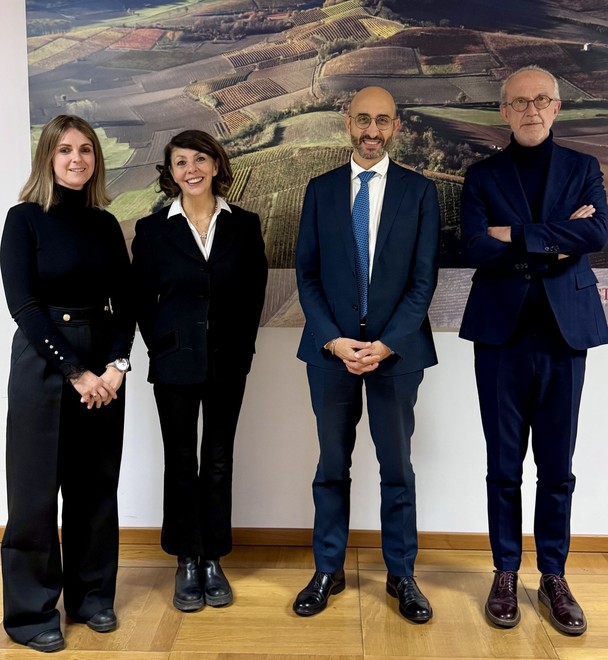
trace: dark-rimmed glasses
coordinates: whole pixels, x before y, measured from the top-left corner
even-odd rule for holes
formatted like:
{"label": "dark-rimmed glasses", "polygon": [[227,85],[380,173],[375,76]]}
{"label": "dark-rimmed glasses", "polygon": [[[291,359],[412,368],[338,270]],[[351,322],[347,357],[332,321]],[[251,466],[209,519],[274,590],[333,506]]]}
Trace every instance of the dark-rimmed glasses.
{"label": "dark-rimmed glasses", "polygon": [[533,103],[536,109],[541,110],[547,108],[554,99],[544,94],[541,94],[533,99],[526,99],[522,97],[517,97],[509,103],[503,103],[504,106],[509,105],[515,112],[525,112],[528,108],[530,103]]}
{"label": "dark-rimmed glasses", "polygon": [[396,119],[386,115],[379,115],[375,117],[372,117],[368,114],[359,114],[353,117],[349,115],[350,118],[354,120],[355,125],[360,129],[365,129],[369,127],[373,120],[379,130],[388,130]]}

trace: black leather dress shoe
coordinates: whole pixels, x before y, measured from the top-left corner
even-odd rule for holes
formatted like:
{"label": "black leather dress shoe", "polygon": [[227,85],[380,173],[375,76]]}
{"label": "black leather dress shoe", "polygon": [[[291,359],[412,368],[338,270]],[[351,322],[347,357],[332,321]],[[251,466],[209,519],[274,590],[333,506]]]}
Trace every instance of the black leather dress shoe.
{"label": "black leather dress shoe", "polygon": [[333,573],[327,573],[316,571],[313,577],[309,583],[298,595],[293,605],[293,609],[296,614],[300,616],[310,616],[319,613],[325,609],[330,595],[334,595],[343,591],[346,585],[344,571],[342,570]]}
{"label": "black leather dress shoe", "polygon": [[233,594],[229,583],[220,565],[219,560],[202,560],[199,569],[201,573],[201,580],[203,588],[205,602],[212,607],[219,607],[231,604],[233,600]]}
{"label": "black leather dress shoe", "polygon": [[27,646],[37,651],[44,652],[52,652],[60,650],[65,647],[65,642],[62,633],[60,629],[52,629],[43,632],[37,635],[27,643]]}
{"label": "black leather dress shoe", "polygon": [[109,632],[114,631],[117,627],[117,618],[113,608],[108,608],[99,611],[86,621],[87,626],[96,632]]}
{"label": "black leather dress shoe", "polygon": [[494,570],[495,575],[492,586],[487,600],[485,606],[485,612],[487,617],[491,622],[500,627],[509,628],[516,626],[520,620],[520,611],[518,607],[517,594],[517,572],[511,571]]}
{"label": "black leather dress shoe", "polygon": [[388,594],[398,599],[399,603],[399,612],[407,619],[416,623],[424,623],[430,620],[433,615],[429,601],[420,591],[415,581],[414,577],[400,577],[389,574],[387,576],[386,590]]}
{"label": "black leather dress shoe", "polygon": [[552,574],[542,574],[540,581],[540,586],[538,590],[538,599],[549,609],[550,619],[556,629],[567,634],[579,635],[585,632],[588,627],[584,613],[572,594],[564,577]]}
{"label": "black leather dress shoe", "polygon": [[201,609],[204,605],[205,601],[199,577],[198,558],[178,556],[178,566],[175,577],[175,591],[173,599],[173,603],[176,609],[186,612],[191,612]]}

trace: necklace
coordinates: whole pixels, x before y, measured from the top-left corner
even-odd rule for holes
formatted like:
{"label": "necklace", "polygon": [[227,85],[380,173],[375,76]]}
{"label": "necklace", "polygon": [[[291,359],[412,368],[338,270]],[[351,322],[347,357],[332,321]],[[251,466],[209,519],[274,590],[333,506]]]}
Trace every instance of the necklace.
{"label": "necklace", "polygon": [[216,198],[214,207],[211,212],[200,217],[196,217],[191,214],[188,215],[193,219],[191,221],[195,228],[200,238],[204,241],[206,241],[209,231],[200,231],[198,225],[208,219],[213,217],[213,215],[217,212],[218,208],[218,203]]}

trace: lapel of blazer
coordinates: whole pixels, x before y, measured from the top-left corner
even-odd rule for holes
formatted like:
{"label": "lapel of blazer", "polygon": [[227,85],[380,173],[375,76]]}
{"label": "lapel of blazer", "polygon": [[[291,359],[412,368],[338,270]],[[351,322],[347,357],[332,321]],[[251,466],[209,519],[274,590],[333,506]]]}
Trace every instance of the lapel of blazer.
{"label": "lapel of blazer", "polygon": [[514,162],[511,153],[511,148],[507,147],[505,150],[496,156],[495,167],[492,174],[499,189],[503,192],[503,196],[509,206],[513,209],[516,218],[519,218],[522,223],[528,223],[533,221],[532,215]]}
{"label": "lapel of blazer", "polygon": [[562,197],[562,191],[566,188],[566,183],[571,177],[576,161],[570,157],[567,151],[554,144],[552,151],[542,205],[541,216],[541,222],[546,222],[550,217],[554,207]]}
{"label": "lapel of blazer", "polygon": [[214,238],[208,262],[210,265],[222,258],[231,247],[235,239],[237,223],[232,221],[232,216],[237,212],[233,209],[232,213],[225,210],[221,210],[216,220],[216,225]]}
{"label": "lapel of blazer", "polygon": [[397,216],[397,213],[406,190],[407,184],[405,181],[405,170],[390,160],[389,165],[381,213],[374,254],[374,267],[384,246],[393,224]]}
{"label": "lapel of blazer", "polygon": [[345,251],[348,259],[349,265],[353,272],[355,271],[355,252],[350,203],[351,175],[351,167],[350,162],[335,171],[335,180],[328,181],[331,192],[336,191],[332,194],[333,200],[333,208],[328,208],[329,216],[328,221],[339,223],[338,232],[344,242]]}
{"label": "lapel of blazer", "polygon": [[179,214],[170,217],[166,217],[165,222],[166,234],[167,240],[174,244],[180,250],[190,257],[194,258],[198,261],[205,261],[204,257],[196,243],[186,219],[183,215]]}

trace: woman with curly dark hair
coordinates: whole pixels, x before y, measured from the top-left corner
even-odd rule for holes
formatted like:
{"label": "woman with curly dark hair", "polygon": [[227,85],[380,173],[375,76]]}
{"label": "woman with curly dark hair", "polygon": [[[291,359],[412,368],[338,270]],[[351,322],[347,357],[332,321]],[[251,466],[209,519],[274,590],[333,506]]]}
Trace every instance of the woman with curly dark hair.
{"label": "woman with curly dark hair", "polygon": [[[150,357],[148,380],[153,383],[163,440],[165,461],[163,519],[161,543],[166,553],[178,556],[173,605],[181,611],[196,611],[205,605],[222,606],[233,602],[232,589],[218,561],[232,548],[231,521],[233,446],[238,418],[255,347],[255,341],[265,295],[267,268],[259,217],[223,200],[233,179],[228,157],[218,141],[201,130],[187,130],[173,137],[165,149],[164,164],[159,166],[159,187],[172,201],[166,208],[138,221],[132,246],[138,323]],[[198,424],[201,405],[203,431],[198,454]]]}

